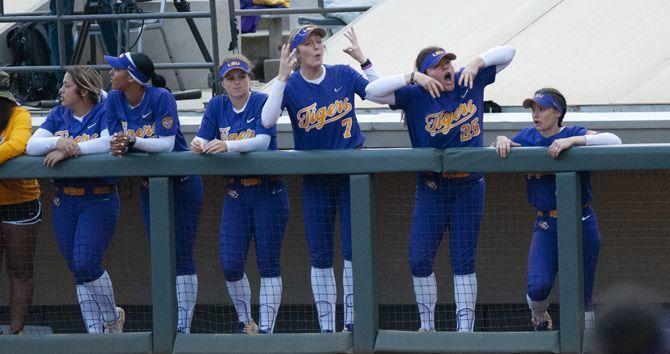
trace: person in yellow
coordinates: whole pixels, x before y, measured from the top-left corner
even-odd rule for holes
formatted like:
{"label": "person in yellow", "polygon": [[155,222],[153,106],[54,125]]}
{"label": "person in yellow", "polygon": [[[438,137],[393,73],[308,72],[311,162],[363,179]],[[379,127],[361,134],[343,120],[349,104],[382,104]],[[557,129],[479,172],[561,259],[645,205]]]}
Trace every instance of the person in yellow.
{"label": "person in yellow", "polygon": [[[42,216],[41,205],[39,200],[40,192],[37,180],[14,180],[0,179],[0,260],[5,253],[5,262],[10,284],[10,334],[23,334],[27,306],[31,304],[33,293],[33,262],[36,240]],[[32,130],[30,113],[25,109],[19,106],[15,98],[10,91],[10,83],[9,76],[5,71],[0,71],[0,164],[25,153],[27,142],[31,135]]]}

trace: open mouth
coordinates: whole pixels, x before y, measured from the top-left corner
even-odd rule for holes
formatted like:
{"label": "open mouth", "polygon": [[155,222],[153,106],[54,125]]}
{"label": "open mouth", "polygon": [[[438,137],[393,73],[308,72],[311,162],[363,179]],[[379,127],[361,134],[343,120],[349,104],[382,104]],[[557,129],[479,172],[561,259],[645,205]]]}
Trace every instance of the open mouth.
{"label": "open mouth", "polygon": [[447,73],[444,78],[444,79],[447,84],[451,84],[452,82],[452,75],[451,73]]}

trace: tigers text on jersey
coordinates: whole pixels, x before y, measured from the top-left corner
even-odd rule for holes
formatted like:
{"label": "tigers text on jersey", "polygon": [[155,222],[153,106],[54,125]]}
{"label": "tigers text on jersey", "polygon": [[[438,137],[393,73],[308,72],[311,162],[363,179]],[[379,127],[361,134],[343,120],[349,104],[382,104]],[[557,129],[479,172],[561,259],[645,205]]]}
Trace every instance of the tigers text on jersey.
{"label": "tigers text on jersey", "polygon": [[[556,191],[555,174],[545,174],[541,173],[530,173],[526,176],[527,184],[528,201],[538,210],[547,211],[556,209]],[[551,145],[555,140],[575,136],[584,136],[588,132],[586,128],[578,126],[572,126],[568,127],[563,127],[559,133],[547,138],[543,137],[535,127],[531,127],[525,128],[512,138],[513,141],[524,146],[542,146],[547,147]],[[590,172],[581,172],[581,181],[582,204],[586,204],[590,202],[592,198]]]}
{"label": "tigers text on jersey", "polygon": [[293,129],[295,150],[324,149],[350,149],[362,147],[365,141],[365,137],[361,131],[355,115],[354,94],[358,94],[361,98],[365,99],[365,91],[368,81],[363,76],[347,65],[325,65],[325,76],[322,82],[317,85],[307,81],[296,71],[288,78],[282,101],[282,108],[287,108]]}
{"label": "tigers text on jersey", "polygon": [[206,108],[197,136],[210,141],[215,139],[224,140],[241,140],[251,138],[257,135],[262,134],[268,135],[272,138],[267,150],[277,150],[276,133],[276,127],[268,128],[263,127],[261,117],[262,109],[268,97],[266,94],[252,91],[243,111],[238,113],[233,110],[233,106],[228,96],[217,96],[211,99]]}
{"label": "tigers text on jersey", "polygon": [[[83,117],[81,122],[74,117],[73,113],[70,109],[63,106],[58,106],[52,109],[44,122],[40,127],[50,132],[55,136],[70,139],[78,143],[98,138],[101,136],[101,132],[107,129],[107,117],[103,103],[96,103],[90,111]],[[55,183],[70,186],[96,185],[103,184],[116,184],[116,178],[89,178],[87,179],[63,179],[55,180]]]}
{"label": "tigers text on jersey", "polygon": [[[442,92],[440,97],[435,99],[431,97],[430,93],[418,85],[407,85],[395,91],[395,105],[391,105],[391,109],[402,109],[404,112],[412,147],[430,147],[440,149],[455,147],[481,147],[483,138],[483,114],[484,88],[495,81],[496,71],[496,66],[490,66],[480,70],[475,79],[472,89],[456,85],[454,90],[447,92]],[[454,82],[458,83],[462,70],[454,74]]]}
{"label": "tigers text on jersey", "polygon": [[176,102],[171,93],[164,88],[146,87],[142,100],[138,106],[134,108],[129,105],[124,93],[118,90],[114,90],[109,93],[105,103],[108,119],[109,135],[121,132],[141,138],[157,138],[161,136],[176,136],[173,151],[185,151],[189,150],[180,128]]}

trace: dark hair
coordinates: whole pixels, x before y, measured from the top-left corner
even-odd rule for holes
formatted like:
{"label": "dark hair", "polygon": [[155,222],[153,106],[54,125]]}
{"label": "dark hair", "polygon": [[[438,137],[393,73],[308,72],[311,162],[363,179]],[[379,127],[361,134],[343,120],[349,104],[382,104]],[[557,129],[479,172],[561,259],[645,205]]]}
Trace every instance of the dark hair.
{"label": "dark hair", "polygon": [[153,61],[146,55],[142,53],[132,53],[131,56],[133,62],[139,71],[150,79],[153,86],[158,87],[166,88],[166,81],[164,77],[156,73]]}
{"label": "dark hair", "polygon": [[559,116],[558,126],[561,127],[563,119],[567,110],[567,106],[565,98],[561,92],[554,88],[543,88],[536,91],[535,94],[548,94],[552,96],[557,103],[558,103],[562,110],[560,117]]}
{"label": "dark hair", "polygon": [[6,128],[12,115],[14,108],[18,106],[15,102],[0,96],[0,133],[3,132]]}
{"label": "dark hair", "polygon": [[442,48],[435,46],[428,46],[430,47],[423,48],[419,53],[416,58],[415,63],[415,70],[418,71],[424,59],[430,54]]}

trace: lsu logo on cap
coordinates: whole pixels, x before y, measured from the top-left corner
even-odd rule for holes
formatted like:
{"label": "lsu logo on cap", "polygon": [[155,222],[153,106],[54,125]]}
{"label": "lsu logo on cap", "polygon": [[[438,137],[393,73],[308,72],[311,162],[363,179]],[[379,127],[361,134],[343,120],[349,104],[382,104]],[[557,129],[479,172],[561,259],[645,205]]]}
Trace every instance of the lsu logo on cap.
{"label": "lsu logo on cap", "polygon": [[230,61],[228,64],[228,66],[239,66],[242,64],[238,61]]}
{"label": "lsu logo on cap", "polygon": [[446,52],[443,50],[437,50],[433,52],[432,56],[435,57],[443,54]]}
{"label": "lsu logo on cap", "polygon": [[171,129],[174,123],[174,121],[172,117],[171,116],[167,116],[163,118],[161,123],[164,128],[167,129]]}

